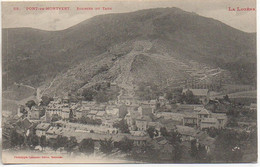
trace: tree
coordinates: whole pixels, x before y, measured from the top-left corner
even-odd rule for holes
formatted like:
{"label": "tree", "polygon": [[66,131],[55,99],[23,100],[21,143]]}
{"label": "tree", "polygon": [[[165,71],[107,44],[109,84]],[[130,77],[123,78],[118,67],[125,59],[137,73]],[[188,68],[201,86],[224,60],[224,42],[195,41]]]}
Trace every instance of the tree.
{"label": "tree", "polygon": [[99,103],[104,103],[109,101],[109,97],[108,97],[107,93],[103,92],[105,91],[101,91],[97,93],[95,97],[95,100]]}
{"label": "tree", "polygon": [[166,95],[166,97],[165,98],[169,101],[173,99],[173,94],[171,92],[167,92]]}
{"label": "tree", "polygon": [[235,106],[236,105],[229,105],[227,106],[228,110],[227,108],[228,112],[226,113],[229,117],[230,116],[233,118],[238,117],[240,113],[241,108],[240,110],[240,108]]}
{"label": "tree", "polygon": [[204,146],[200,144],[199,143],[197,155],[197,159],[202,160],[206,161],[205,160],[207,159],[207,152],[205,146]]}
{"label": "tree", "polygon": [[51,102],[49,101],[53,101],[53,98],[51,97],[46,96],[42,96],[41,99],[40,105],[42,106],[46,106]]}
{"label": "tree", "polygon": [[147,132],[150,137],[150,138],[154,138],[154,137],[159,135],[157,130],[153,127],[149,127],[147,130]]}
{"label": "tree", "polygon": [[30,100],[28,101],[27,101],[25,105],[29,108],[31,109],[31,107],[36,105],[35,101],[34,100]]}
{"label": "tree", "polygon": [[25,110],[24,106],[21,106],[20,111],[23,115],[27,115],[28,114],[27,110]]}
{"label": "tree", "polygon": [[122,120],[119,121],[114,123],[113,126],[114,128],[118,128],[121,132],[122,133],[130,133],[128,125],[126,121],[122,119]]}
{"label": "tree", "polygon": [[188,90],[187,90],[185,94],[182,94],[182,100],[180,101],[184,101],[188,104],[198,104],[199,103],[199,99],[195,97],[192,91]]}
{"label": "tree", "polygon": [[229,117],[232,117],[228,119],[227,124],[228,127],[238,127],[238,124],[237,119],[231,116]]}
{"label": "tree", "polygon": [[106,154],[107,154],[111,153],[114,147],[113,144],[112,138],[108,139],[103,140],[105,141],[100,140],[100,151]]}
{"label": "tree", "polygon": [[149,142],[146,143],[146,144],[139,147],[134,147],[132,151],[131,152],[132,157],[137,160],[145,160],[143,159],[150,161],[148,162],[153,162],[158,160],[159,152],[160,151],[156,151],[156,148],[155,150],[154,145]]}
{"label": "tree", "polygon": [[56,138],[50,138],[48,141],[48,146],[50,147],[55,151],[59,148],[59,144]]}
{"label": "tree", "polygon": [[149,143],[148,143],[144,145],[143,148],[143,150],[144,148],[143,153],[147,159],[153,161],[158,159],[159,153],[154,147],[154,146]]}
{"label": "tree", "polygon": [[183,102],[183,99],[182,88],[176,88],[173,90],[174,98],[175,100],[176,98],[176,102],[181,103]]}
{"label": "tree", "polygon": [[173,152],[172,159],[177,162],[181,159],[183,150],[181,144],[181,134],[176,131],[173,131],[169,132],[167,136],[166,137],[166,138],[173,147],[173,151],[171,152]]}
{"label": "tree", "polygon": [[73,112],[70,108],[69,119],[70,120],[72,121],[74,117]]}
{"label": "tree", "polygon": [[94,153],[94,141],[91,139],[83,139],[79,144],[79,151],[83,153],[90,154]]}
{"label": "tree", "polygon": [[51,122],[55,122],[61,119],[59,115],[57,114],[53,114],[51,120]]}
{"label": "tree", "polygon": [[181,146],[180,142],[175,142],[172,144],[173,148],[173,152],[172,150],[173,154],[172,159],[177,162],[181,159],[183,150]]}
{"label": "tree", "polygon": [[216,137],[214,154],[217,161],[224,162],[241,162],[241,159],[243,155],[242,148],[242,142],[244,137],[243,137],[239,134],[240,133],[232,130],[224,129],[223,129],[217,137]]}
{"label": "tree", "polygon": [[161,135],[165,137],[165,136],[169,136],[169,135],[166,128],[165,127],[161,127],[160,130]]}
{"label": "tree", "polygon": [[44,149],[47,145],[47,143],[46,136],[41,136],[40,139],[40,146]]}
{"label": "tree", "polygon": [[159,96],[161,95],[161,91],[158,86],[153,83],[141,83],[138,85],[138,89],[137,94],[142,100],[150,100],[155,99]]}
{"label": "tree", "polygon": [[25,139],[24,136],[18,133],[17,133],[15,129],[14,128],[11,132],[10,137],[11,146],[20,146],[24,143]]}
{"label": "tree", "polygon": [[219,131],[220,130],[213,127],[210,127],[207,132],[210,137],[215,138],[217,135],[218,137]]}
{"label": "tree", "polygon": [[71,136],[69,140],[65,146],[65,150],[69,153],[73,151],[73,150],[77,145],[78,144],[76,138],[73,136]]}
{"label": "tree", "polygon": [[45,115],[45,109],[41,109],[40,112],[39,116],[41,117]]}
{"label": "tree", "polygon": [[81,123],[88,124],[97,125],[101,125],[102,123],[103,122],[99,119],[94,119],[87,117],[88,118],[83,117],[81,121],[83,122]]}
{"label": "tree", "polygon": [[181,143],[181,137],[182,137],[180,133],[176,131],[172,131],[167,134],[169,134],[166,139],[168,139],[171,144],[175,143],[173,142],[177,142]]}
{"label": "tree", "polygon": [[159,109],[160,107],[160,103],[156,102],[156,109]]}
{"label": "tree", "polygon": [[107,82],[107,87],[110,88],[111,87],[111,83],[109,82]]}
{"label": "tree", "polygon": [[228,95],[226,95],[223,97],[223,101],[224,100],[228,102],[231,103],[231,100],[230,100]]}
{"label": "tree", "polygon": [[38,136],[37,136],[34,134],[30,134],[28,137],[28,143],[29,145],[34,147],[38,145],[39,145],[39,140]]}
{"label": "tree", "polygon": [[133,141],[129,139],[126,137],[124,137],[120,142],[119,140],[118,147],[119,149],[124,152],[128,152],[132,150],[133,146]]}
{"label": "tree", "polygon": [[190,152],[192,157],[196,157],[196,156],[198,153],[198,149],[196,144],[196,142],[197,144],[196,139],[192,139],[194,140],[191,140],[191,152]]}
{"label": "tree", "polygon": [[191,141],[191,156],[201,161],[203,160],[203,161],[207,160],[208,157],[207,152],[205,146],[201,145],[202,144],[197,143],[196,139],[192,140]]}
{"label": "tree", "polygon": [[96,92],[92,91],[94,90],[88,89],[84,89],[82,93],[82,97],[83,95],[86,101],[92,101],[93,100],[95,95],[96,95]]}
{"label": "tree", "polygon": [[58,135],[57,138],[57,142],[59,145],[59,147],[65,147],[68,141],[68,138],[66,136]]}
{"label": "tree", "polygon": [[83,124],[87,124],[86,117],[82,116],[83,117],[79,118],[79,122]]}

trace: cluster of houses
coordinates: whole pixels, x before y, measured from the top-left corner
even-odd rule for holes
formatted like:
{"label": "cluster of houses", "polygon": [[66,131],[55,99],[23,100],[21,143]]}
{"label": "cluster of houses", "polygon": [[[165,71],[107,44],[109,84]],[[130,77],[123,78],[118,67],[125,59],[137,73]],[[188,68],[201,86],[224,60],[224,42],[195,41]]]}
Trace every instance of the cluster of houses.
{"label": "cluster of houses", "polygon": [[[54,100],[49,103],[45,108],[37,106],[34,106],[30,109],[27,108],[28,112],[26,119],[36,124],[34,128],[38,137],[44,136],[48,139],[55,138],[59,135],[70,137],[72,136],[76,137],[77,141],[79,142],[85,138],[91,138],[97,143],[101,140],[112,138],[113,142],[118,142],[126,137],[134,141],[134,145],[138,146],[143,145],[149,141],[155,144],[162,151],[166,151],[171,148],[169,143],[160,133],[161,128],[165,127],[169,131],[178,131],[182,136],[182,141],[190,141],[195,139],[202,144],[209,150],[212,148],[214,139],[211,138],[201,129],[214,127],[215,128],[224,128],[227,121],[226,115],[222,113],[213,113],[205,108],[204,109],[204,104],[208,102],[209,98],[209,94],[207,90],[194,90],[190,89],[196,97],[200,98],[201,104],[180,104],[176,106],[178,107],[170,112],[158,112],[157,107],[169,105],[169,101],[162,95],[158,99],[145,101],[140,101],[132,97],[120,96],[117,100],[102,104],[99,104],[93,101],[80,101],[76,103],[71,102],[69,97],[59,98],[54,97]],[[128,126],[130,133],[122,133],[119,128],[114,126],[115,123],[123,120]],[[150,138],[147,132],[148,128],[154,128],[158,133],[153,140]],[[85,120],[83,119],[99,120],[100,124],[84,124],[79,120]],[[41,116],[42,110],[45,110],[45,114]],[[72,118],[77,121],[70,122],[71,117]],[[57,120],[52,120],[54,116]],[[18,108],[18,114],[21,114]],[[182,92],[185,93],[186,89]]]}

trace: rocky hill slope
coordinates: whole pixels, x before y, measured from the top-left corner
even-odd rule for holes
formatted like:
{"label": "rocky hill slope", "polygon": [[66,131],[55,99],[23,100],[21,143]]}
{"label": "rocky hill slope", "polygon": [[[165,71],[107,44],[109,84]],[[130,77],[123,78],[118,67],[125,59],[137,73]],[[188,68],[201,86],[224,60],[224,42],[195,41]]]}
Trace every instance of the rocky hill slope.
{"label": "rocky hill slope", "polygon": [[186,79],[195,76],[200,79],[211,79],[214,73],[209,74],[209,71],[218,69],[216,73],[225,75],[230,82],[234,82],[251,84],[256,82],[256,34],[242,32],[216,20],[200,16],[196,14],[187,12],[177,8],[161,8],[138,11],[130,13],[100,15],[87,20],[79,24],[62,31],[54,31],[50,32],[26,28],[3,29],[3,85],[6,87],[14,82],[24,83],[38,87],[47,88],[46,93],[55,93],[59,94],[65,91],[77,91],[103,81],[114,82],[131,93],[140,82],[152,82],[164,86],[170,83],[175,84],[181,82]]}

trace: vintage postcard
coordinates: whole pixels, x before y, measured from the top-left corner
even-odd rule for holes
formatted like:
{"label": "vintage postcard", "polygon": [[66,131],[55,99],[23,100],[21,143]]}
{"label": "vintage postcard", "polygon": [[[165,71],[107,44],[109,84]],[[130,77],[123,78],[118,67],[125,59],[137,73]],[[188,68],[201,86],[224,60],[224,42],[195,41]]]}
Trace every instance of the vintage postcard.
{"label": "vintage postcard", "polygon": [[2,1],[2,132],[2,160],[4,164],[57,163],[167,163],[257,163],[257,102],[256,23],[256,0],[145,0],[120,1]]}

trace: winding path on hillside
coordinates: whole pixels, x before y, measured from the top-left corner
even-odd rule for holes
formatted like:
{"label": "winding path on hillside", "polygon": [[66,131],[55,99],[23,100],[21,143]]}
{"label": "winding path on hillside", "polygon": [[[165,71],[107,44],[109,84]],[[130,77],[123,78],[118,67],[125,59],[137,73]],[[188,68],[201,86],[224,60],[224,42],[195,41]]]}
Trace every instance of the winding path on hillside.
{"label": "winding path on hillside", "polygon": [[51,88],[56,79],[56,78],[55,76],[51,82],[50,82],[49,86],[42,91],[41,92],[40,88],[37,88],[37,98],[40,102],[42,96],[43,96],[46,91]]}
{"label": "winding path on hillside", "polygon": [[121,89],[120,92],[119,97],[123,95],[128,95],[126,96],[134,97],[135,94],[134,89],[134,85],[133,83],[134,79],[131,72],[132,65],[137,55],[142,54],[151,49],[152,45],[153,44],[149,41],[136,41],[134,44],[134,48],[131,52],[126,55],[125,55],[124,59],[120,62],[121,73],[116,80],[116,81]]}

